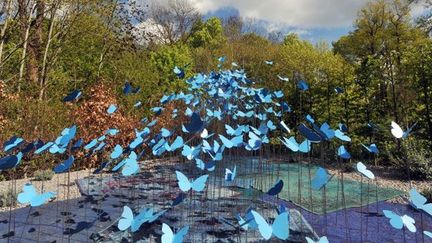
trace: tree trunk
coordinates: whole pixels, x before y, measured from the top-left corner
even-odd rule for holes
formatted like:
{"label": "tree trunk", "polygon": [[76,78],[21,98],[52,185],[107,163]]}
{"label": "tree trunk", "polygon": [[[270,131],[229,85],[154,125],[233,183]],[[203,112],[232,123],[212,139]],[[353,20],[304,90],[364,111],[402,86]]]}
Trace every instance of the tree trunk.
{"label": "tree trunk", "polygon": [[39,62],[42,58],[42,43],[43,25],[45,6],[44,0],[36,0],[36,18],[32,24],[32,27],[34,27],[34,31],[29,38],[28,47],[28,57],[26,77],[29,82],[33,83],[38,83],[41,77],[39,67]]}
{"label": "tree trunk", "polygon": [[[2,65],[2,57],[5,38],[6,32],[10,18],[10,12],[11,0],[6,0],[5,5],[5,12],[6,18],[4,23],[0,32],[0,40],[1,38],[0,47],[0,68]],[[1,74],[3,69],[0,69],[0,80],[1,78]]]}

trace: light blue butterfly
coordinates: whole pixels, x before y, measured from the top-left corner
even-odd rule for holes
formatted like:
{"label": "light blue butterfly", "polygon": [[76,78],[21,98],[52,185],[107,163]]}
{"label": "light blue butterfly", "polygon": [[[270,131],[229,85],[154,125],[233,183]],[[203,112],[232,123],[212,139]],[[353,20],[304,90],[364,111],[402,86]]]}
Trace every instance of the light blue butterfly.
{"label": "light blue butterfly", "polygon": [[320,128],[320,131],[325,135],[327,140],[329,140],[333,138],[334,138],[335,134],[335,131],[332,129],[331,128],[329,124],[325,122],[325,123],[322,124]]}
{"label": "light blue butterfly", "polygon": [[288,139],[287,140],[284,136],[283,139],[283,140],[279,138],[280,141],[288,148],[294,152],[298,152],[299,151],[303,153],[308,153],[311,149],[311,142],[307,139],[306,139],[300,144],[298,144],[294,137],[295,136],[293,136]]}
{"label": "light blue butterfly", "polygon": [[316,190],[320,190],[322,188],[331,180],[332,176],[329,175],[326,169],[319,167],[314,177],[311,181],[311,185],[312,189]]}
{"label": "light blue butterfly", "polygon": [[199,177],[195,180],[194,181],[190,181],[184,174],[179,171],[176,171],[176,174],[178,182],[179,187],[183,192],[187,192],[192,189],[194,191],[199,192],[204,190],[206,184],[207,178],[208,180],[208,175],[204,175]]}
{"label": "light blue butterfly", "polygon": [[407,215],[405,215],[401,216],[391,211],[387,210],[383,210],[384,216],[390,219],[390,224],[396,229],[401,229],[405,226],[410,232],[416,232],[415,221],[414,219]]}
{"label": "light blue butterfly", "polygon": [[170,146],[167,141],[167,143],[165,143],[165,146],[166,150],[171,152],[176,150],[182,147],[183,147],[184,143],[184,141],[182,137],[181,136],[177,136],[176,138]]}
{"label": "light blue butterfly", "polygon": [[219,137],[226,148],[238,147],[242,145],[243,143],[243,135],[238,136],[231,139],[229,139],[220,134]]}
{"label": "light blue butterfly", "polygon": [[351,142],[351,138],[348,136],[344,134],[345,133],[340,130],[338,128],[335,132],[335,137],[336,137],[341,140],[347,142]]}
{"label": "light blue butterfly", "polygon": [[430,238],[432,238],[432,232],[426,231],[424,231],[424,234]]}
{"label": "light blue butterfly", "polygon": [[225,171],[225,180],[229,182],[235,181],[234,180],[236,176],[236,165],[232,171],[230,169],[226,168]]}
{"label": "light blue butterfly", "polygon": [[23,187],[23,192],[19,193],[17,199],[20,204],[29,204],[33,207],[36,207],[42,205],[48,201],[56,196],[56,192],[48,192],[40,194],[37,193],[35,187],[31,184],[25,184]]}
{"label": "light blue butterfly", "polygon": [[162,127],[161,132],[162,137],[166,138],[172,135],[172,132],[165,128],[163,128]]}
{"label": "light blue butterfly", "polygon": [[116,159],[121,156],[123,152],[123,148],[118,144],[114,147],[114,149],[110,155],[111,160],[112,159]]}
{"label": "light blue butterfly", "polygon": [[264,239],[269,240],[272,236],[273,235],[282,240],[287,240],[289,237],[289,213],[287,212],[282,213],[277,216],[274,221],[272,225],[269,225],[265,219],[258,213],[256,211],[252,210],[251,212],[258,226],[259,231]]}
{"label": "light blue butterfly", "polygon": [[112,104],[108,107],[107,112],[109,114],[113,114],[117,109],[116,105]]}
{"label": "light blue butterfly", "polygon": [[432,216],[432,203],[426,203],[427,201],[426,197],[417,192],[418,191],[414,188],[410,190],[410,196],[409,200],[411,205],[417,209],[420,210],[420,209]]}
{"label": "light blue butterfly", "polygon": [[226,124],[225,123],[226,132],[228,135],[233,136],[238,136],[242,134],[243,132],[243,128],[242,126],[238,126],[235,130],[230,126]]}
{"label": "light blue butterfly", "polygon": [[373,171],[368,170],[365,165],[361,162],[358,162],[356,166],[357,171],[368,178],[373,180],[375,177],[373,173],[371,172]]}
{"label": "light blue butterfly", "polygon": [[154,215],[154,210],[151,208],[143,208],[135,218],[132,211],[128,206],[124,206],[122,214],[117,226],[120,231],[124,231],[130,227],[132,232],[136,232],[140,228],[142,224],[147,223],[151,223],[155,221],[162,215],[166,212],[166,210],[162,210],[162,211],[155,214]]}
{"label": "light blue butterfly", "polygon": [[[123,167],[122,168],[122,175],[125,176],[129,176],[138,173],[140,168],[138,162],[136,158],[129,158],[131,157],[127,158],[125,163]],[[134,153],[133,151],[132,153]]]}
{"label": "light blue butterfly", "polygon": [[339,157],[343,158],[344,159],[350,159],[351,157],[350,153],[347,151],[343,145],[341,145],[338,149],[337,153]]}
{"label": "light blue butterfly", "polygon": [[162,225],[162,230],[163,234],[161,238],[161,243],[182,243],[183,241],[183,239],[187,233],[189,229],[189,226],[184,227],[176,233],[174,234],[173,230],[166,224],[164,222]]}
{"label": "light blue butterfly", "polygon": [[98,141],[97,139],[93,139],[93,140],[84,146],[85,151],[86,150],[89,150],[96,146],[98,142]]}
{"label": "light blue butterfly", "polygon": [[312,240],[311,238],[307,237],[305,237],[307,242],[308,243],[329,243],[329,242],[326,236],[322,236],[324,237],[321,237],[317,240],[319,241]]}
{"label": "light blue butterfly", "polygon": [[273,65],[273,63],[275,62],[271,61],[266,60],[265,62],[264,60],[265,64],[269,65]]}
{"label": "light blue butterfly", "polygon": [[197,147],[192,147],[185,144],[183,147],[182,154],[184,156],[189,160],[191,160],[195,158],[200,154],[201,150],[201,145],[195,146]]}
{"label": "light blue butterfly", "polygon": [[203,170],[207,169],[209,171],[214,171],[215,169],[215,165],[216,165],[214,161],[212,162],[206,163],[202,160],[198,158],[195,158],[196,165],[199,169]]}

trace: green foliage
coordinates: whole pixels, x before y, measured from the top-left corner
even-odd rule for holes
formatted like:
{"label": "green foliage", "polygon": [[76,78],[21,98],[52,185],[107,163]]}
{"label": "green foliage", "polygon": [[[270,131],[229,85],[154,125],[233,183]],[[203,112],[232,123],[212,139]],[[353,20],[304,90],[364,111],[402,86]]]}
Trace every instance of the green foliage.
{"label": "green foliage", "polygon": [[33,176],[35,181],[48,181],[52,179],[54,175],[54,172],[50,169],[46,169],[48,170],[39,170],[35,172]]}
{"label": "green foliage", "polygon": [[[157,80],[153,87],[161,88],[160,92],[156,92],[156,94],[161,94],[167,92],[171,92],[175,90],[180,90],[185,87],[185,84],[177,78],[176,74],[173,71],[174,67],[176,66],[184,70],[186,77],[190,77],[191,74],[190,71],[194,63],[193,62],[192,55],[188,46],[180,44],[169,46],[167,45],[161,46],[154,52],[150,53],[150,57],[151,63],[158,75]],[[155,95],[155,91],[153,88],[152,91],[153,95]]]}
{"label": "green foliage", "polygon": [[209,18],[204,24],[202,21],[198,21],[192,29],[192,34],[189,38],[189,43],[191,47],[196,48],[201,47],[205,47],[211,49],[220,48],[226,42],[226,38],[224,35],[224,31],[221,20],[215,17]]}
{"label": "green foliage", "polygon": [[389,151],[390,159],[402,170],[406,171],[407,175],[411,179],[423,179],[432,180],[432,142],[427,140],[408,139],[401,143],[401,149],[397,151]]}
{"label": "green foliage", "polygon": [[0,207],[5,207],[16,206],[17,204],[17,193],[10,189],[8,189],[0,194]]}

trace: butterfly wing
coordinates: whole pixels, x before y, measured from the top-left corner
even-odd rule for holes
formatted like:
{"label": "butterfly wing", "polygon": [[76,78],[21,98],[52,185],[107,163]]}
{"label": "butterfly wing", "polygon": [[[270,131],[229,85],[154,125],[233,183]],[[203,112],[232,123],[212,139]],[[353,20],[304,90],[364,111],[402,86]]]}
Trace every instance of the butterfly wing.
{"label": "butterfly wing", "polygon": [[139,172],[139,166],[138,162],[134,159],[129,159],[128,157],[126,164],[123,166],[122,171],[122,175],[125,176],[129,176],[135,174]]}
{"label": "butterfly wing", "polygon": [[184,192],[186,192],[190,190],[192,186],[189,180],[184,174],[179,171],[176,171],[176,174],[178,182],[179,188]]}
{"label": "butterfly wing", "polygon": [[424,234],[430,238],[432,238],[432,232],[426,231],[424,231]]}
{"label": "butterfly wing", "polygon": [[184,236],[186,235],[189,229],[189,226],[186,226],[184,227],[175,234],[173,239],[172,243],[182,243],[183,241]]}
{"label": "butterfly wing", "polygon": [[127,206],[124,206],[123,209],[123,213],[122,211],[121,217],[118,223],[118,227],[120,231],[123,231],[130,227],[133,221],[133,213],[131,209]]}
{"label": "butterfly wing", "polygon": [[203,190],[204,190],[206,184],[207,178],[208,180],[208,175],[204,175],[199,177],[194,181],[192,182],[191,186],[193,190],[199,192]]}
{"label": "butterfly wing", "polygon": [[389,219],[390,219],[390,223],[392,226],[393,227],[397,229],[402,229],[403,225],[404,225],[401,217],[393,212],[388,210],[383,210],[384,215]]}
{"label": "butterfly wing", "polygon": [[282,240],[287,240],[289,236],[289,213],[287,212],[282,212],[284,213],[279,214],[275,219],[272,226],[273,232],[274,235],[278,238]]}
{"label": "butterfly wing", "polygon": [[409,195],[410,193],[410,201],[413,206],[418,209],[422,208],[423,206],[427,201],[427,199],[419,193],[417,191],[414,187],[412,190],[411,188]]}
{"label": "butterfly wing", "polygon": [[56,194],[53,192],[48,192],[38,195],[34,196],[30,201],[30,205],[33,207],[41,206],[42,205],[48,201],[50,199],[54,197],[55,197]]}
{"label": "butterfly wing", "polygon": [[226,146],[224,147],[231,148],[234,146],[233,142],[222,135],[219,135],[219,137],[224,145]]}
{"label": "butterfly wing", "polygon": [[357,171],[365,176],[370,179],[374,179],[374,175],[371,171],[367,169],[365,165],[361,162],[358,162],[356,166],[357,167]]}
{"label": "butterfly wing", "polygon": [[23,192],[19,193],[17,198],[18,202],[22,204],[26,204],[30,202],[36,195],[37,197],[37,193],[33,185],[31,184],[25,184],[23,187]]}
{"label": "butterfly wing", "polygon": [[110,156],[111,159],[116,159],[123,153],[123,149],[118,143],[114,148],[114,149]]}
{"label": "butterfly wing", "polygon": [[319,167],[314,177],[311,182],[311,185],[312,189],[316,190],[320,190],[322,187],[326,185],[329,179],[329,176],[327,172],[324,168],[320,167]]}
{"label": "butterfly wing", "polygon": [[392,135],[397,138],[402,138],[402,137],[404,134],[403,130],[401,128],[396,122],[392,121],[391,124],[392,129],[391,130]]}
{"label": "butterfly wing", "polygon": [[303,153],[308,153],[311,149],[311,142],[307,139],[305,139],[299,146],[299,151]]}
{"label": "butterfly wing", "polygon": [[259,231],[264,239],[268,240],[271,238],[273,231],[273,229],[260,214],[253,210],[251,212],[254,218],[254,219],[258,226]]}
{"label": "butterfly wing", "polygon": [[416,228],[414,224],[415,224],[415,220],[411,217],[407,215],[403,215],[401,218],[402,221],[405,226],[409,231],[414,233],[416,232]]}
{"label": "butterfly wing", "polygon": [[162,231],[163,233],[161,239],[161,243],[173,243],[174,241],[174,234],[170,227],[166,224],[164,222],[162,225]]}
{"label": "butterfly wing", "polygon": [[278,194],[282,191],[283,185],[284,185],[283,180],[279,179],[274,185],[274,186],[267,191],[267,194],[273,196],[277,195]]}

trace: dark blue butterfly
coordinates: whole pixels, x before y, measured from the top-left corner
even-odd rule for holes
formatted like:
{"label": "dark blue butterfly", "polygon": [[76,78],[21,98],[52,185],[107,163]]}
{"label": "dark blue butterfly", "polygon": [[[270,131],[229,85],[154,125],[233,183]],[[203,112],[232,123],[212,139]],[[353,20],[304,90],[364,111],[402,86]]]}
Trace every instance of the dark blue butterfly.
{"label": "dark blue butterfly", "polygon": [[63,102],[72,102],[79,99],[82,94],[82,92],[78,90],[74,90],[65,97],[63,98]]}

